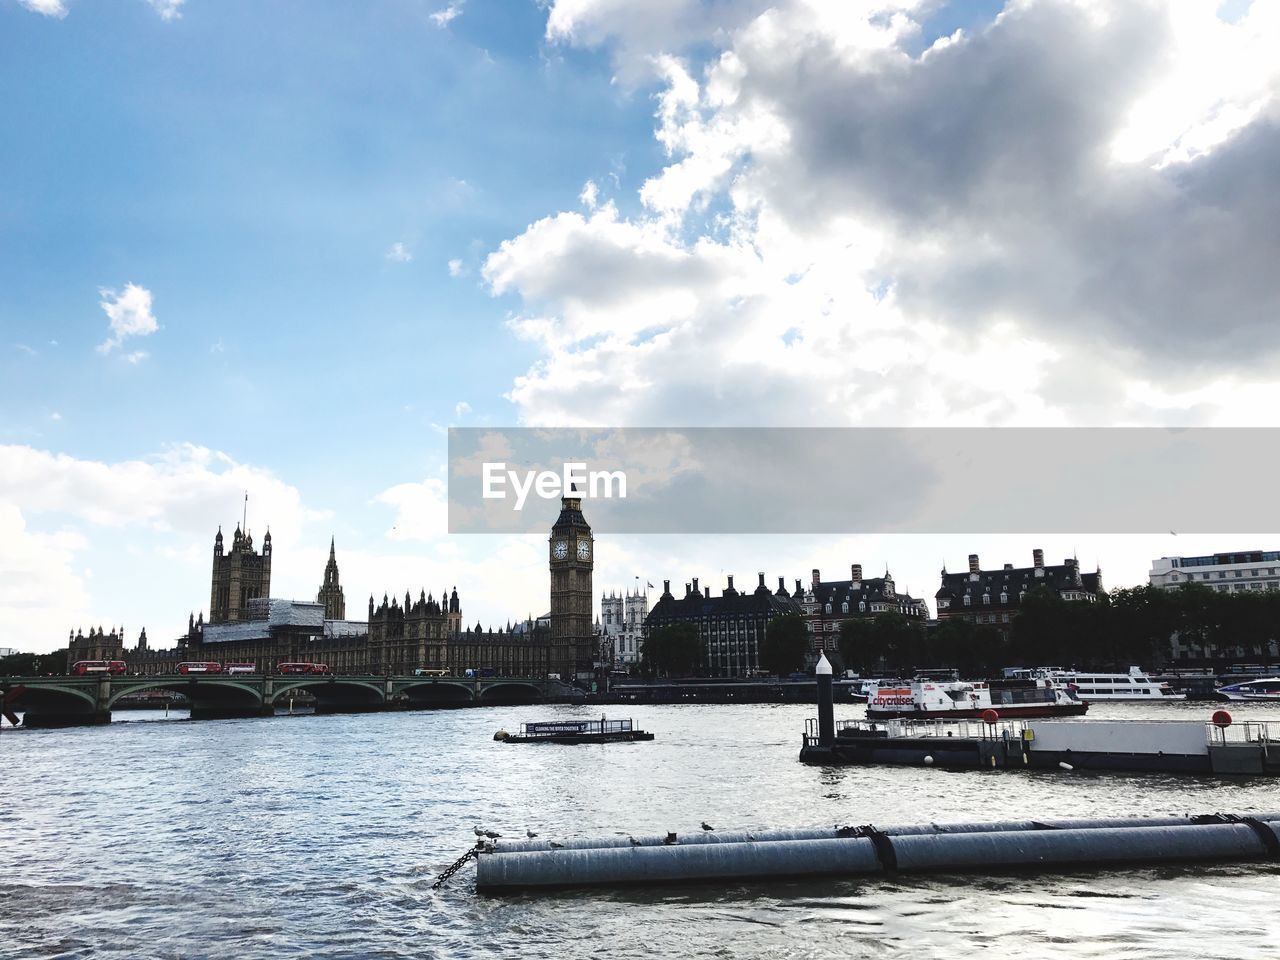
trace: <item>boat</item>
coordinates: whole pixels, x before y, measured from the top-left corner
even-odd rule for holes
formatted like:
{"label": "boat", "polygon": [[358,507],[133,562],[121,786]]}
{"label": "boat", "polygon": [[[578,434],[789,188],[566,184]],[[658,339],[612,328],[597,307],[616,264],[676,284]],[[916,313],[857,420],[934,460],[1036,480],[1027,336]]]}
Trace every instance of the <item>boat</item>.
{"label": "boat", "polygon": [[959,719],[980,718],[993,710],[999,718],[1076,716],[1085,714],[1089,706],[1068,686],[1043,677],[993,679],[989,681],[915,681],[878,683],[870,687],[866,719],[919,718]]}
{"label": "boat", "polygon": [[522,723],[518,734],[512,734],[500,729],[495,733],[494,740],[510,743],[547,743],[570,744],[647,741],[654,740],[654,734],[635,728],[631,719],[609,721],[603,716],[599,719],[567,719]]}
{"label": "boat", "polygon": [[1019,669],[1006,671],[1006,675],[1012,677],[1045,677],[1059,683],[1074,687],[1078,697],[1085,702],[1122,701],[1136,701],[1145,702],[1186,700],[1187,694],[1173,690],[1169,684],[1151,679],[1140,667],[1131,666],[1127,674],[1072,671],[1055,668]]}
{"label": "boat", "polygon": [[1224,699],[1234,701],[1280,702],[1280,677],[1270,677],[1251,680],[1223,686],[1215,689],[1215,694]]}

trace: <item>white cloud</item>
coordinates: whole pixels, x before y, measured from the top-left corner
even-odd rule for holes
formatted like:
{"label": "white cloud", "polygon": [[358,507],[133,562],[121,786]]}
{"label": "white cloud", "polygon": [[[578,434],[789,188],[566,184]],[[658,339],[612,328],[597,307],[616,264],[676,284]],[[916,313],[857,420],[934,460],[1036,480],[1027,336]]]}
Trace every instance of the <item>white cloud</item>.
{"label": "white cloud", "polygon": [[465,401],[459,401],[455,406],[455,417],[460,419],[471,412],[472,410],[471,406]]}
{"label": "white cloud", "polygon": [[181,18],[181,8],[186,0],[148,0],[149,4],[162,20],[169,21],[175,20]]}
{"label": "white cloud", "polygon": [[413,261],[413,256],[404,243],[397,241],[388,250],[385,255],[386,259],[392,262],[399,263],[405,263]]}
{"label": "white cloud", "polygon": [[[544,216],[489,255],[482,272],[494,293],[518,293],[525,306],[509,325],[544,354],[509,393],[525,423],[999,423],[1227,422],[1248,414],[1239,392],[1179,401],[1222,379],[1267,390],[1277,351],[1269,332],[1280,309],[1280,283],[1271,265],[1280,259],[1280,200],[1272,173],[1280,164],[1279,12],[1259,1],[1232,24],[1218,20],[1211,0],[1130,0],[1101,7],[1089,0],[1012,1],[996,20],[913,54],[930,3],[884,0],[857,7],[791,0],[770,7],[663,0],[659,14],[614,0],[558,0],[548,12],[547,35],[553,42],[613,48],[622,73],[643,60],[660,83],[654,135],[669,159],[640,189],[641,213],[622,217],[613,204]],[[693,25],[684,38],[670,24]]]}
{"label": "white cloud", "polygon": [[56,411],[50,414],[50,419],[56,422],[63,419],[62,415]]}
{"label": "white cloud", "polygon": [[73,529],[64,529],[46,535],[29,530],[22,512],[13,504],[0,500],[0,540],[5,546],[0,552],[0,634],[6,637],[6,645],[23,650],[48,650],[58,643],[64,643],[70,624],[87,622],[91,611],[91,599],[81,576],[75,569],[85,546],[84,538]]}
{"label": "white cloud", "polygon": [[461,259],[455,258],[448,261],[447,266],[450,277],[457,278],[463,274],[463,263]]}
{"label": "white cloud", "polygon": [[[160,329],[152,310],[152,292],[130,281],[121,292],[103,288],[99,291],[102,298],[100,305],[108,317],[110,334],[107,340],[96,348],[101,352],[106,353],[121,345],[127,338],[148,336]],[[129,360],[136,363],[135,355],[130,355]],[[144,352],[138,359],[146,356]]]}
{"label": "white cloud", "polygon": [[446,484],[442,480],[430,478],[418,483],[405,483],[394,486],[378,494],[374,501],[395,507],[396,515],[392,526],[387,532],[387,538],[394,540],[431,540],[446,535],[448,526]]}
{"label": "white cloud", "polygon": [[17,350],[29,356],[33,356],[37,355],[37,351],[33,348],[26,344],[21,343],[17,343],[13,345]]}
{"label": "white cloud", "polygon": [[60,0],[17,0],[21,5],[34,12],[57,18],[64,18],[68,12],[66,5]]}
{"label": "white cloud", "polygon": [[443,29],[456,18],[461,15],[466,0],[455,0],[446,7],[430,14],[430,18],[437,27]]}
{"label": "white cloud", "polygon": [[599,195],[599,189],[596,183],[592,180],[587,180],[582,189],[579,195],[579,202],[589,210],[593,210],[597,206]]}

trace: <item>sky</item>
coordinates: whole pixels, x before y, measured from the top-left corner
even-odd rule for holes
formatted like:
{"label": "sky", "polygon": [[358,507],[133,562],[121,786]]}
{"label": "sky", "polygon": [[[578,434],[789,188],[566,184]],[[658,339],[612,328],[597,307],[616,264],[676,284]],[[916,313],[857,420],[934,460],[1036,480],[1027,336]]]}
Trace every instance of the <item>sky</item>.
{"label": "sky", "polygon": [[[756,0],[385,0],[371,4],[229,0],[0,0],[0,590],[0,647],[52,651],[76,628],[112,624],[166,646],[207,603],[213,536],[246,518],[256,540],[273,533],[273,595],[313,600],[333,537],[351,617],[361,617],[369,596],[458,588],[466,621],[496,626],[547,609],[546,537],[448,536],[444,502],[448,426],[1276,426],[1280,384],[1274,331],[1280,311],[1280,5],[1260,0],[1010,0],[1003,2]],[[1032,548],[1101,568],[1108,587],[1144,583],[1153,557],[1280,547],[1280,534],[1225,537],[1048,530],[1043,535],[616,536],[597,529],[596,591],[692,580],[837,577],[856,562],[931,601],[942,566],[1029,564]],[[1225,496],[1271,496],[1267,478],[1235,477],[1224,464]],[[1033,463],[1010,487],[1035,483]]]}

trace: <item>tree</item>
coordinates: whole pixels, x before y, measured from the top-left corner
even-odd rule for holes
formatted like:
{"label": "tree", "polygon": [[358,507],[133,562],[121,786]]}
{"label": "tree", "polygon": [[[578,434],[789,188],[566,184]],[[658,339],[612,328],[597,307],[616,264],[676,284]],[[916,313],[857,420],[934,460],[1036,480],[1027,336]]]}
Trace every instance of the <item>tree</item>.
{"label": "tree", "polygon": [[18,653],[0,659],[0,676],[35,676],[64,673],[67,667],[66,654],[60,651],[48,654]]}
{"label": "tree", "polygon": [[931,661],[930,643],[922,626],[897,613],[886,613],[872,618],[846,620],[841,625],[840,650],[845,663],[864,673],[881,673],[885,672],[910,673],[917,667],[928,665]]}
{"label": "tree", "polygon": [[656,628],[644,640],[641,650],[642,669],[647,676],[690,676],[700,660],[701,649],[697,627],[691,623],[679,623]]}
{"label": "tree", "polygon": [[810,643],[810,635],[804,620],[799,615],[789,614],[771,619],[767,626],[765,636],[759,644],[759,661],[761,668],[774,675],[783,676],[803,668]]}

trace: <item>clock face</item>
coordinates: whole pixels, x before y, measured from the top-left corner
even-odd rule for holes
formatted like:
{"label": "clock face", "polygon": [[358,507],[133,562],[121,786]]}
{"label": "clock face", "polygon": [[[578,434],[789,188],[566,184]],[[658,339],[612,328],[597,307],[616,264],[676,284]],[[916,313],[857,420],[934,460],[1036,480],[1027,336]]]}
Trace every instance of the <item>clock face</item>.
{"label": "clock face", "polygon": [[585,541],[580,541],[577,546],[577,557],[581,560],[587,560],[590,558],[591,550],[591,546],[589,542]]}
{"label": "clock face", "polygon": [[556,559],[563,560],[567,558],[568,554],[568,545],[566,541],[558,541],[554,544],[553,551],[553,555]]}

